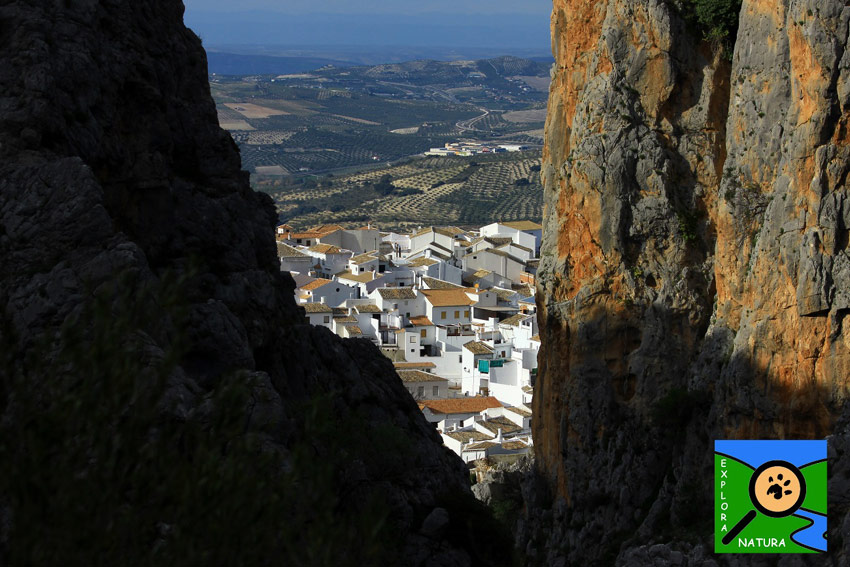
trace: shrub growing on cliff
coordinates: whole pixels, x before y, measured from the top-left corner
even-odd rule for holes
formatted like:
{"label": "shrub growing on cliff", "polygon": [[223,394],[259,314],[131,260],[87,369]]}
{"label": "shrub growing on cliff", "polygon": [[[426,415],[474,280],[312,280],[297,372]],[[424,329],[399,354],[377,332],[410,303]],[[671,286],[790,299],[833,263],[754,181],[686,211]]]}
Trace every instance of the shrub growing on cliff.
{"label": "shrub growing on cliff", "polygon": [[723,47],[727,58],[731,58],[738,27],[739,14],[741,9],[742,0],[674,0],[674,5],[678,7],[682,15],[688,22],[697,27],[705,39]]}

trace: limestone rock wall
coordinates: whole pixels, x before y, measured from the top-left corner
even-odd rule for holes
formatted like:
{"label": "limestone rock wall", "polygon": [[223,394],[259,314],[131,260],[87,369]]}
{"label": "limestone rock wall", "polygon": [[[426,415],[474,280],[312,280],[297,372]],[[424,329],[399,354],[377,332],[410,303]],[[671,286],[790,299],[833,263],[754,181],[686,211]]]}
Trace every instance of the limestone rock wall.
{"label": "limestone rock wall", "polygon": [[[351,449],[339,491],[357,487],[357,495],[380,494],[391,506],[389,521],[403,553],[400,564],[465,565],[480,555],[466,533],[462,509],[425,535],[418,533],[423,520],[450,495],[471,496],[467,474],[461,461],[444,447],[402,385],[388,360],[366,341],[347,341],[307,325],[292,299],[293,281],[279,273],[273,234],[276,216],[271,199],[251,190],[234,141],[220,129],[207,80],[206,59],[199,39],[182,24],[183,4],[177,0],[10,0],[0,2],[0,217],[0,369],[0,412],[4,426],[32,417],[19,415],[7,386],[14,380],[59,380],[75,369],[52,364],[63,328],[72,328],[96,298],[117,296],[154,316],[143,326],[111,338],[117,351],[152,364],[180,351],[179,361],[171,372],[163,409],[172,419],[183,420],[204,411],[211,393],[224,376],[243,375],[257,383],[248,427],[262,432],[268,449],[285,457],[294,442],[306,443],[297,410],[315,399],[332,399],[334,416],[340,425],[353,416],[367,424],[361,430],[344,432],[363,445]],[[17,525],[13,500],[0,494],[0,562],[13,534],[37,527]],[[167,280],[183,280],[184,323],[177,326],[166,303],[174,299],[145,293]],[[359,451],[378,442],[375,431],[401,436],[404,452]],[[92,381],[109,379],[108,375],[90,375]],[[286,557],[269,557],[265,560],[289,562]],[[85,338],[97,331],[78,329]],[[86,564],[85,556],[66,560]]]}
{"label": "limestone rock wall", "polygon": [[[849,335],[843,326],[848,288],[847,145],[847,47],[850,10],[843,1],[744,0],[732,54],[707,40],[677,2],[658,0],[555,0],[552,20],[554,63],[544,154],[545,228],[538,291],[542,345],[534,402],[534,436],[538,476],[527,484],[529,518],[522,536],[532,561],[606,564],[669,560],[670,547],[652,557],[643,546],[667,543],[684,552],[684,560],[698,564],[712,552],[712,439],[728,438],[830,438],[837,456],[846,442],[839,421],[847,396]],[[840,563],[848,552],[837,528],[848,508],[832,502],[839,517],[830,535],[831,561]],[[835,473],[829,482],[839,483],[843,473]]]}

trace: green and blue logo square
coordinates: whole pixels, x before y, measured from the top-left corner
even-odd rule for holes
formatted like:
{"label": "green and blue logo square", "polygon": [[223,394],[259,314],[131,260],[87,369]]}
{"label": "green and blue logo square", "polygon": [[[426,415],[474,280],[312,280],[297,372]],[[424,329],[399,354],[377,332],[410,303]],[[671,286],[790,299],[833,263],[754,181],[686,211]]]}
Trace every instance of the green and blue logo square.
{"label": "green and blue logo square", "polygon": [[716,440],[715,445],[715,553],[822,553],[827,551],[827,448],[825,440],[808,441],[796,440]]}

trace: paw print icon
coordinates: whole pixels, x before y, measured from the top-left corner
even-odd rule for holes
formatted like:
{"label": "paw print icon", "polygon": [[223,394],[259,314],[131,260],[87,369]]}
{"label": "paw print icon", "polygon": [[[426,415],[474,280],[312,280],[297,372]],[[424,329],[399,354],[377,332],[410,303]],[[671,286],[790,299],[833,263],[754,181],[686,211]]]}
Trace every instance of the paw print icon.
{"label": "paw print icon", "polygon": [[798,468],[784,461],[772,461],[761,466],[752,476],[750,493],[754,505],[760,512],[773,517],[781,517],[794,512],[802,503],[805,498],[805,481]]}
{"label": "paw print icon", "polygon": [[806,484],[805,479],[800,470],[794,465],[786,461],[774,460],[763,464],[754,471],[750,479],[749,490],[750,499],[755,509],[748,512],[732,529],[722,540],[723,545],[727,545],[757,516],[757,511],[769,517],[779,518],[791,515],[799,509],[805,499],[806,493]]}

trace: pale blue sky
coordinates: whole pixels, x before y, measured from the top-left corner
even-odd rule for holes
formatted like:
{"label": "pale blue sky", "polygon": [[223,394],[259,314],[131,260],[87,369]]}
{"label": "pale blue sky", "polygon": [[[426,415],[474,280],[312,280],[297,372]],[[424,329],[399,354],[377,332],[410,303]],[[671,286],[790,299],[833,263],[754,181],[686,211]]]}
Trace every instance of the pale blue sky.
{"label": "pale blue sky", "polygon": [[266,0],[184,0],[186,6],[185,23],[202,37],[206,46],[261,45],[317,46],[340,45],[406,46],[451,48],[460,47],[492,48],[499,56],[520,49],[535,49],[545,54],[549,52],[549,18],[552,0]]}
{"label": "pale blue sky", "polygon": [[389,14],[410,14],[434,12],[450,14],[462,14],[481,13],[486,14],[509,13],[538,14],[547,18],[552,8],[552,0],[411,0],[223,0],[183,0],[188,11],[214,11],[243,12],[253,10],[271,10],[286,13],[308,14],[313,13],[366,13]]}

